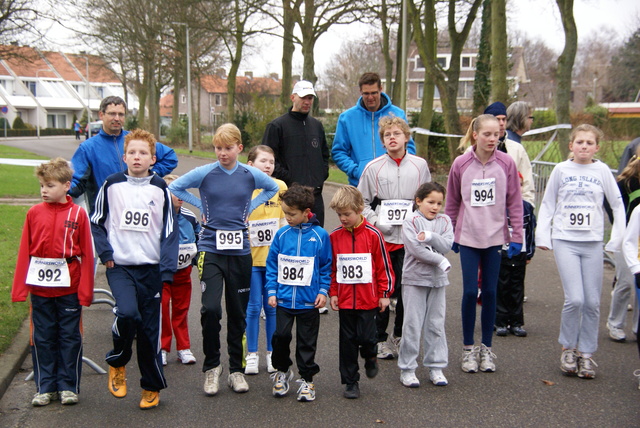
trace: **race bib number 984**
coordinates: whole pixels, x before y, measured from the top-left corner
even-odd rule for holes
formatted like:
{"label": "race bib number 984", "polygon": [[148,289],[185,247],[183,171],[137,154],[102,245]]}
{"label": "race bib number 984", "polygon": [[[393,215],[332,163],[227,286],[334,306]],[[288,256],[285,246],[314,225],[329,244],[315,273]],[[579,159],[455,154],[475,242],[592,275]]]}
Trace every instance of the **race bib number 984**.
{"label": "race bib number 984", "polygon": [[290,256],[279,254],[278,257],[278,282],[281,284],[296,286],[310,286],[314,267],[314,257]]}

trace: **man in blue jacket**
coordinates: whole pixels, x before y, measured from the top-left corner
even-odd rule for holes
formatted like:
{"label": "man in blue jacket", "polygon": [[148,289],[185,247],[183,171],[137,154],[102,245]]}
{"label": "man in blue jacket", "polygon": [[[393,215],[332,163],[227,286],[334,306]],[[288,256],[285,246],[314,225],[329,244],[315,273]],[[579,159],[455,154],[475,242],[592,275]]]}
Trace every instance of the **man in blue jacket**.
{"label": "man in blue jacket", "polygon": [[[332,149],[332,157],[337,166],[348,175],[349,184],[357,187],[361,175],[368,162],[386,153],[378,134],[378,123],[381,117],[391,115],[407,120],[405,113],[402,109],[392,104],[388,95],[382,92],[382,87],[380,77],[377,73],[368,72],[363,74],[359,80],[359,85],[361,96],[355,106],[342,113],[339,117]],[[412,154],[416,153],[414,140],[410,139],[407,148],[408,152]]]}
{"label": "man in blue jacket", "polygon": [[[94,213],[95,199],[98,191],[108,176],[115,173],[125,171],[127,167],[123,160],[124,150],[124,137],[130,132],[123,129],[127,107],[125,101],[117,96],[110,96],[103,99],[100,106],[99,117],[103,124],[98,134],[82,143],[75,152],[71,160],[74,171],[69,195],[76,198],[85,193],[90,214]],[[161,177],[171,173],[176,167],[178,163],[177,155],[172,149],[156,141],[156,161],[151,170]]]}

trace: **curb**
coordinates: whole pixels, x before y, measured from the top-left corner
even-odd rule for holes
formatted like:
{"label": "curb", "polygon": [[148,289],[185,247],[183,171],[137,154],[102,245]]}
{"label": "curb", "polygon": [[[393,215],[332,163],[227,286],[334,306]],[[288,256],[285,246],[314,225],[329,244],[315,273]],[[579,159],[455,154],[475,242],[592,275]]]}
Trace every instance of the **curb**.
{"label": "curb", "polygon": [[20,369],[23,362],[29,353],[30,345],[30,318],[27,317],[18,331],[11,345],[4,354],[0,355],[0,399],[9,387],[13,379]]}

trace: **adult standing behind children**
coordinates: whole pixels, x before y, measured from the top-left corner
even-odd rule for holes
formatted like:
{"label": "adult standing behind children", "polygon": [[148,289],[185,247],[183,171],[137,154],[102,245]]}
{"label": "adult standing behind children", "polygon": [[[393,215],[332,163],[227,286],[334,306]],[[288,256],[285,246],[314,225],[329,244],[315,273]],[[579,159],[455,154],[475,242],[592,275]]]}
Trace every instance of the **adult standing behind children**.
{"label": "adult standing behind children", "polygon": [[106,268],[106,276],[116,302],[114,314],[116,318],[112,327],[113,349],[107,353],[106,360],[109,365],[108,389],[117,399],[127,395],[126,366],[132,356],[132,346],[135,337],[138,365],[141,375],[140,385],[143,390],[139,407],[144,410],[159,406],[159,391],[167,387],[162,367],[160,347],[161,296],[164,283],[171,283],[177,266],[179,235],[176,227],[171,195],[164,180],[149,169],[155,160],[155,137],[149,132],[138,129],[126,135],[124,145],[124,160],[127,170],[110,175],[100,189],[96,202],[95,211],[91,218],[96,251]]}
{"label": "adult standing behind children", "polygon": [[530,130],[534,120],[532,108],[530,103],[523,101],[516,101],[509,106],[506,111],[507,119],[506,127],[507,139],[521,144],[522,143],[521,139],[524,133],[528,132]]}
{"label": "adult standing behind children", "polygon": [[78,402],[82,364],[81,306],[89,306],[93,298],[94,277],[93,248],[89,219],[84,209],[74,204],[68,194],[72,173],[67,161],[60,157],[36,167],[43,202],[30,208],[26,216],[15,271],[11,296],[13,302],[24,302],[30,293],[31,351],[37,392],[32,401],[32,406],[44,406],[59,398],[64,405],[74,404]]}
{"label": "adult standing behind children", "polygon": [[[361,95],[355,106],[340,114],[332,147],[332,157],[337,166],[348,175],[349,184],[357,187],[363,171],[368,162],[384,154],[385,150],[380,137],[378,125],[381,118],[385,116],[392,115],[407,121],[404,111],[391,103],[390,97],[382,91],[381,77],[376,73],[368,72],[362,75],[359,80],[359,86]],[[409,138],[407,149],[410,154],[416,154],[415,143]]]}
{"label": "adult standing behind children", "polygon": [[370,223],[376,226],[383,234],[391,260],[395,276],[394,295],[397,299],[393,333],[390,338],[386,331],[389,323],[389,309],[387,308],[377,316],[378,335],[378,359],[393,359],[397,354],[403,326],[403,307],[401,287],[403,262],[405,253],[402,236],[402,223],[411,214],[415,192],[421,184],[431,181],[431,176],[427,163],[423,158],[407,153],[407,146],[410,139],[410,128],[404,119],[390,115],[380,119],[379,128],[380,137],[387,152],[367,164],[363,172],[358,188],[363,195],[365,204],[364,215]]}
{"label": "adult standing behind children", "polygon": [[[462,314],[463,340],[462,371],[470,373],[495,371],[494,353],[491,348],[496,312],[496,291],[500,266],[502,245],[509,242],[508,255],[512,256],[520,253],[523,240],[522,230],[523,210],[518,173],[515,163],[510,156],[496,149],[500,132],[498,120],[492,115],[485,114],[473,119],[464,138],[472,141],[473,149],[454,159],[448,178],[445,212],[451,219],[454,229],[453,251],[460,254],[463,282]],[[482,337],[481,346],[474,346],[474,333],[476,317],[477,282],[479,265],[482,269],[482,304],[481,323]],[[506,214],[509,209],[513,233],[510,238]]]}
{"label": "adult standing behind children", "polygon": [[[219,378],[222,372],[220,357],[220,334],[222,314],[222,296],[224,291],[227,320],[227,340],[229,363],[228,385],[236,393],[246,392],[249,388],[244,376],[243,339],[246,326],[245,316],[250,292],[252,261],[247,228],[247,219],[254,209],[272,198],[280,188],[267,174],[258,169],[238,162],[237,158],[243,149],[240,130],[233,124],[228,123],[220,126],[214,134],[213,144],[218,161],[192,170],[170,184],[169,189],[175,196],[199,208],[204,219],[203,230],[198,243],[199,257],[198,266],[202,290],[201,321],[205,359],[202,370],[205,374],[204,390],[207,395],[217,395],[219,388]],[[198,188],[200,199],[185,190],[189,188]],[[264,189],[256,198],[252,196],[255,189]]]}
{"label": "adult standing behind children", "polygon": [[263,138],[262,143],[272,148],[275,154],[275,168],[273,172],[273,177],[282,180],[289,186],[296,183],[313,188],[315,201],[313,212],[321,226],[324,226],[324,203],[322,195],[324,181],[328,178],[329,154],[324,128],[320,121],[309,115],[316,95],[312,83],[302,80],[295,83],[291,96],[292,106],[287,113],[275,119],[267,125]]}
{"label": "adult standing behind children", "polygon": [[[127,106],[124,100],[117,96],[110,96],[103,99],[100,106],[99,117],[103,122],[102,127],[97,135],[88,139],[77,148],[71,160],[74,173],[69,194],[76,199],[85,193],[90,214],[93,215],[96,194],[108,176],[115,173],[125,171],[127,167],[123,159],[124,153],[124,138],[130,132],[123,129],[127,110]],[[156,141],[155,154],[155,160],[151,170],[161,177],[171,173],[179,162],[174,150]]]}

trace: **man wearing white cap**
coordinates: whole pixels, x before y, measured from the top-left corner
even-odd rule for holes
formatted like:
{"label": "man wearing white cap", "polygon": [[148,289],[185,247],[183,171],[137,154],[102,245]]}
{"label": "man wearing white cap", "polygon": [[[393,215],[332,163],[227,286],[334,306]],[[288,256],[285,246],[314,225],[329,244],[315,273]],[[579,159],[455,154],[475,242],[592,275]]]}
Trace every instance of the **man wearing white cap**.
{"label": "man wearing white cap", "polygon": [[314,188],[315,204],[313,212],[322,226],[324,225],[324,204],[322,196],[323,182],[328,178],[329,154],[324,128],[321,122],[309,115],[316,95],[312,83],[302,80],[295,84],[291,96],[292,106],[287,113],[275,119],[267,125],[263,138],[262,143],[272,148],[275,154],[275,167],[273,177],[283,180],[288,186],[297,183]]}

